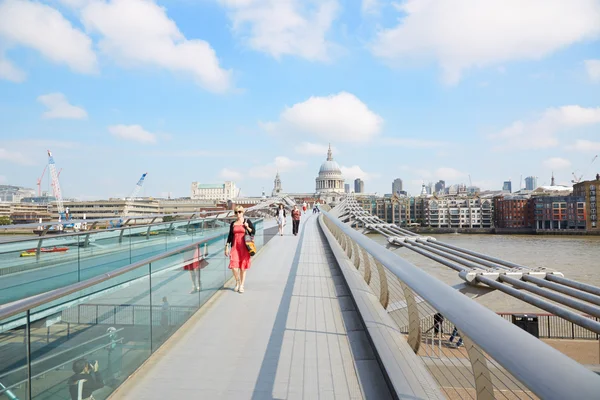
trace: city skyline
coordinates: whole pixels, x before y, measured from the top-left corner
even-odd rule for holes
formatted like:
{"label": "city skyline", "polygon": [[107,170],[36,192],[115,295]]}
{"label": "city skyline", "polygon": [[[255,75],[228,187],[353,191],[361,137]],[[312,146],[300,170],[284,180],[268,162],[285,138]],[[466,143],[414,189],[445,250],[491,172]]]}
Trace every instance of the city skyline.
{"label": "city skyline", "polygon": [[[348,1],[326,0],[321,3],[211,0],[194,3],[139,0],[50,0],[46,1],[0,0],[0,183],[34,188],[47,162],[46,149],[54,153],[64,197],[84,200],[128,196],[142,172],[149,172],[141,195],[159,197],[188,197],[191,182],[212,183],[234,180],[245,196],[271,192],[277,170],[286,193],[311,191],[330,142],[347,184],[360,177],[367,193],[390,193],[393,179],[402,178],[403,190],[418,196],[422,183],[446,181],[446,187],[461,183],[491,190],[501,190],[504,181],[512,181],[512,191],[525,186],[525,177],[537,177],[537,185],[549,185],[553,173],[557,184],[571,185],[572,173],[591,180],[600,169],[600,162],[590,165],[600,146],[600,1],[535,2],[512,20],[518,1],[489,1],[488,10],[478,9],[476,1]],[[45,175],[41,189],[49,190]]]}

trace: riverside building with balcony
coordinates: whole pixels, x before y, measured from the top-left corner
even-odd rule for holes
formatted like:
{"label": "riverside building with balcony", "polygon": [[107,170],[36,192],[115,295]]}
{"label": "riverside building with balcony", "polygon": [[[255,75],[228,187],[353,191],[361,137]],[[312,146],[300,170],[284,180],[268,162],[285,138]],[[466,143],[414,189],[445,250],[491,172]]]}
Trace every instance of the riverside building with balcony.
{"label": "riverside building with balcony", "polygon": [[592,232],[600,232],[600,224],[598,220],[598,207],[600,204],[597,197],[600,192],[600,174],[597,174],[595,180],[586,181],[575,184],[573,188],[573,195],[584,198],[585,206],[587,211],[586,216],[586,230]]}

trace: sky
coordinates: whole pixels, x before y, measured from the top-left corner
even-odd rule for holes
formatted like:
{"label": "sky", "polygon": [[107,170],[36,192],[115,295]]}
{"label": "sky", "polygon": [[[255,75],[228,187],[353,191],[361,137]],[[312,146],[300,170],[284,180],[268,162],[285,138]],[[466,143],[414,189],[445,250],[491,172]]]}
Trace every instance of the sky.
{"label": "sky", "polygon": [[[514,191],[527,176],[538,176],[538,185],[549,184],[553,172],[558,184],[569,184],[574,174],[590,179],[600,170],[600,161],[590,162],[600,151],[600,0],[169,0],[0,0],[0,183],[34,188],[48,161],[46,149],[54,154],[64,197],[84,200],[129,196],[142,173],[149,172],[141,195],[159,197],[190,196],[191,182],[212,183],[234,180],[244,195],[260,195],[261,191],[271,192],[276,172],[280,172],[284,192],[312,192],[329,143],[348,183],[361,177],[367,192],[390,193],[393,179],[401,178],[407,191],[418,195],[422,182],[471,183],[484,189],[499,190],[504,180],[512,179]],[[42,191],[49,188],[47,171],[41,183]]]}

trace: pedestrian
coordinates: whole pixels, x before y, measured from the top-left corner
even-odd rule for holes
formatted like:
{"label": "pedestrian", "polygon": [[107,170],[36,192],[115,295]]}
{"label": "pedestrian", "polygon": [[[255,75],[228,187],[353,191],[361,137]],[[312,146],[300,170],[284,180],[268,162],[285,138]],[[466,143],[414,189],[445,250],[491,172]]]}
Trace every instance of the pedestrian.
{"label": "pedestrian", "polygon": [[230,224],[230,228],[225,250],[225,256],[230,258],[229,269],[232,270],[236,283],[234,291],[244,294],[244,285],[247,270],[250,268],[251,261],[251,257],[244,238],[247,234],[254,237],[255,231],[254,226],[250,220],[244,218],[244,209],[241,205],[235,206],[236,219]]}
{"label": "pedestrian", "polygon": [[279,204],[279,206],[276,213],[276,217],[278,226],[279,234],[281,236],[283,236],[283,227],[285,223],[286,219],[286,211],[284,208],[283,204]]}
{"label": "pedestrian", "polygon": [[304,201],[302,206],[303,214],[305,214],[307,209],[307,205],[306,201]]}
{"label": "pedestrian", "polygon": [[297,236],[299,228],[299,226],[301,215],[300,211],[296,205],[294,205],[294,207],[292,211],[292,215],[293,231],[294,236]]}
{"label": "pedestrian", "polygon": [[459,336],[459,339],[456,345],[456,347],[460,347],[463,345],[463,341],[462,336],[461,337],[456,326],[455,325],[452,333],[449,339],[449,342],[452,343],[455,337]]}

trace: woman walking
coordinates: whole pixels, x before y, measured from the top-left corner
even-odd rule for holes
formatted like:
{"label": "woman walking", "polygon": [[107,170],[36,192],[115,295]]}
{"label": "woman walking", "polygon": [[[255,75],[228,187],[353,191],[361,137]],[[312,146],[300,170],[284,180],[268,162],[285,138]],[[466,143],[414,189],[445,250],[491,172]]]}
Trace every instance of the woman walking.
{"label": "woman walking", "polygon": [[298,232],[301,215],[300,211],[296,205],[294,205],[294,207],[292,211],[292,215],[293,231],[294,236],[297,236]]}
{"label": "woman walking", "polygon": [[232,269],[233,274],[236,281],[235,291],[243,294],[246,274],[251,265],[250,254],[246,246],[245,239],[246,233],[254,237],[255,231],[254,226],[250,220],[244,218],[244,208],[238,204],[235,208],[236,219],[230,224],[230,228],[225,250],[225,256],[230,258],[229,268]]}
{"label": "woman walking", "polygon": [[283,237],[283,227],[285,223],[286,219],[286,211],[284,208],[283,204],[279,204],[276,215],[278,225],[279,235]]}

